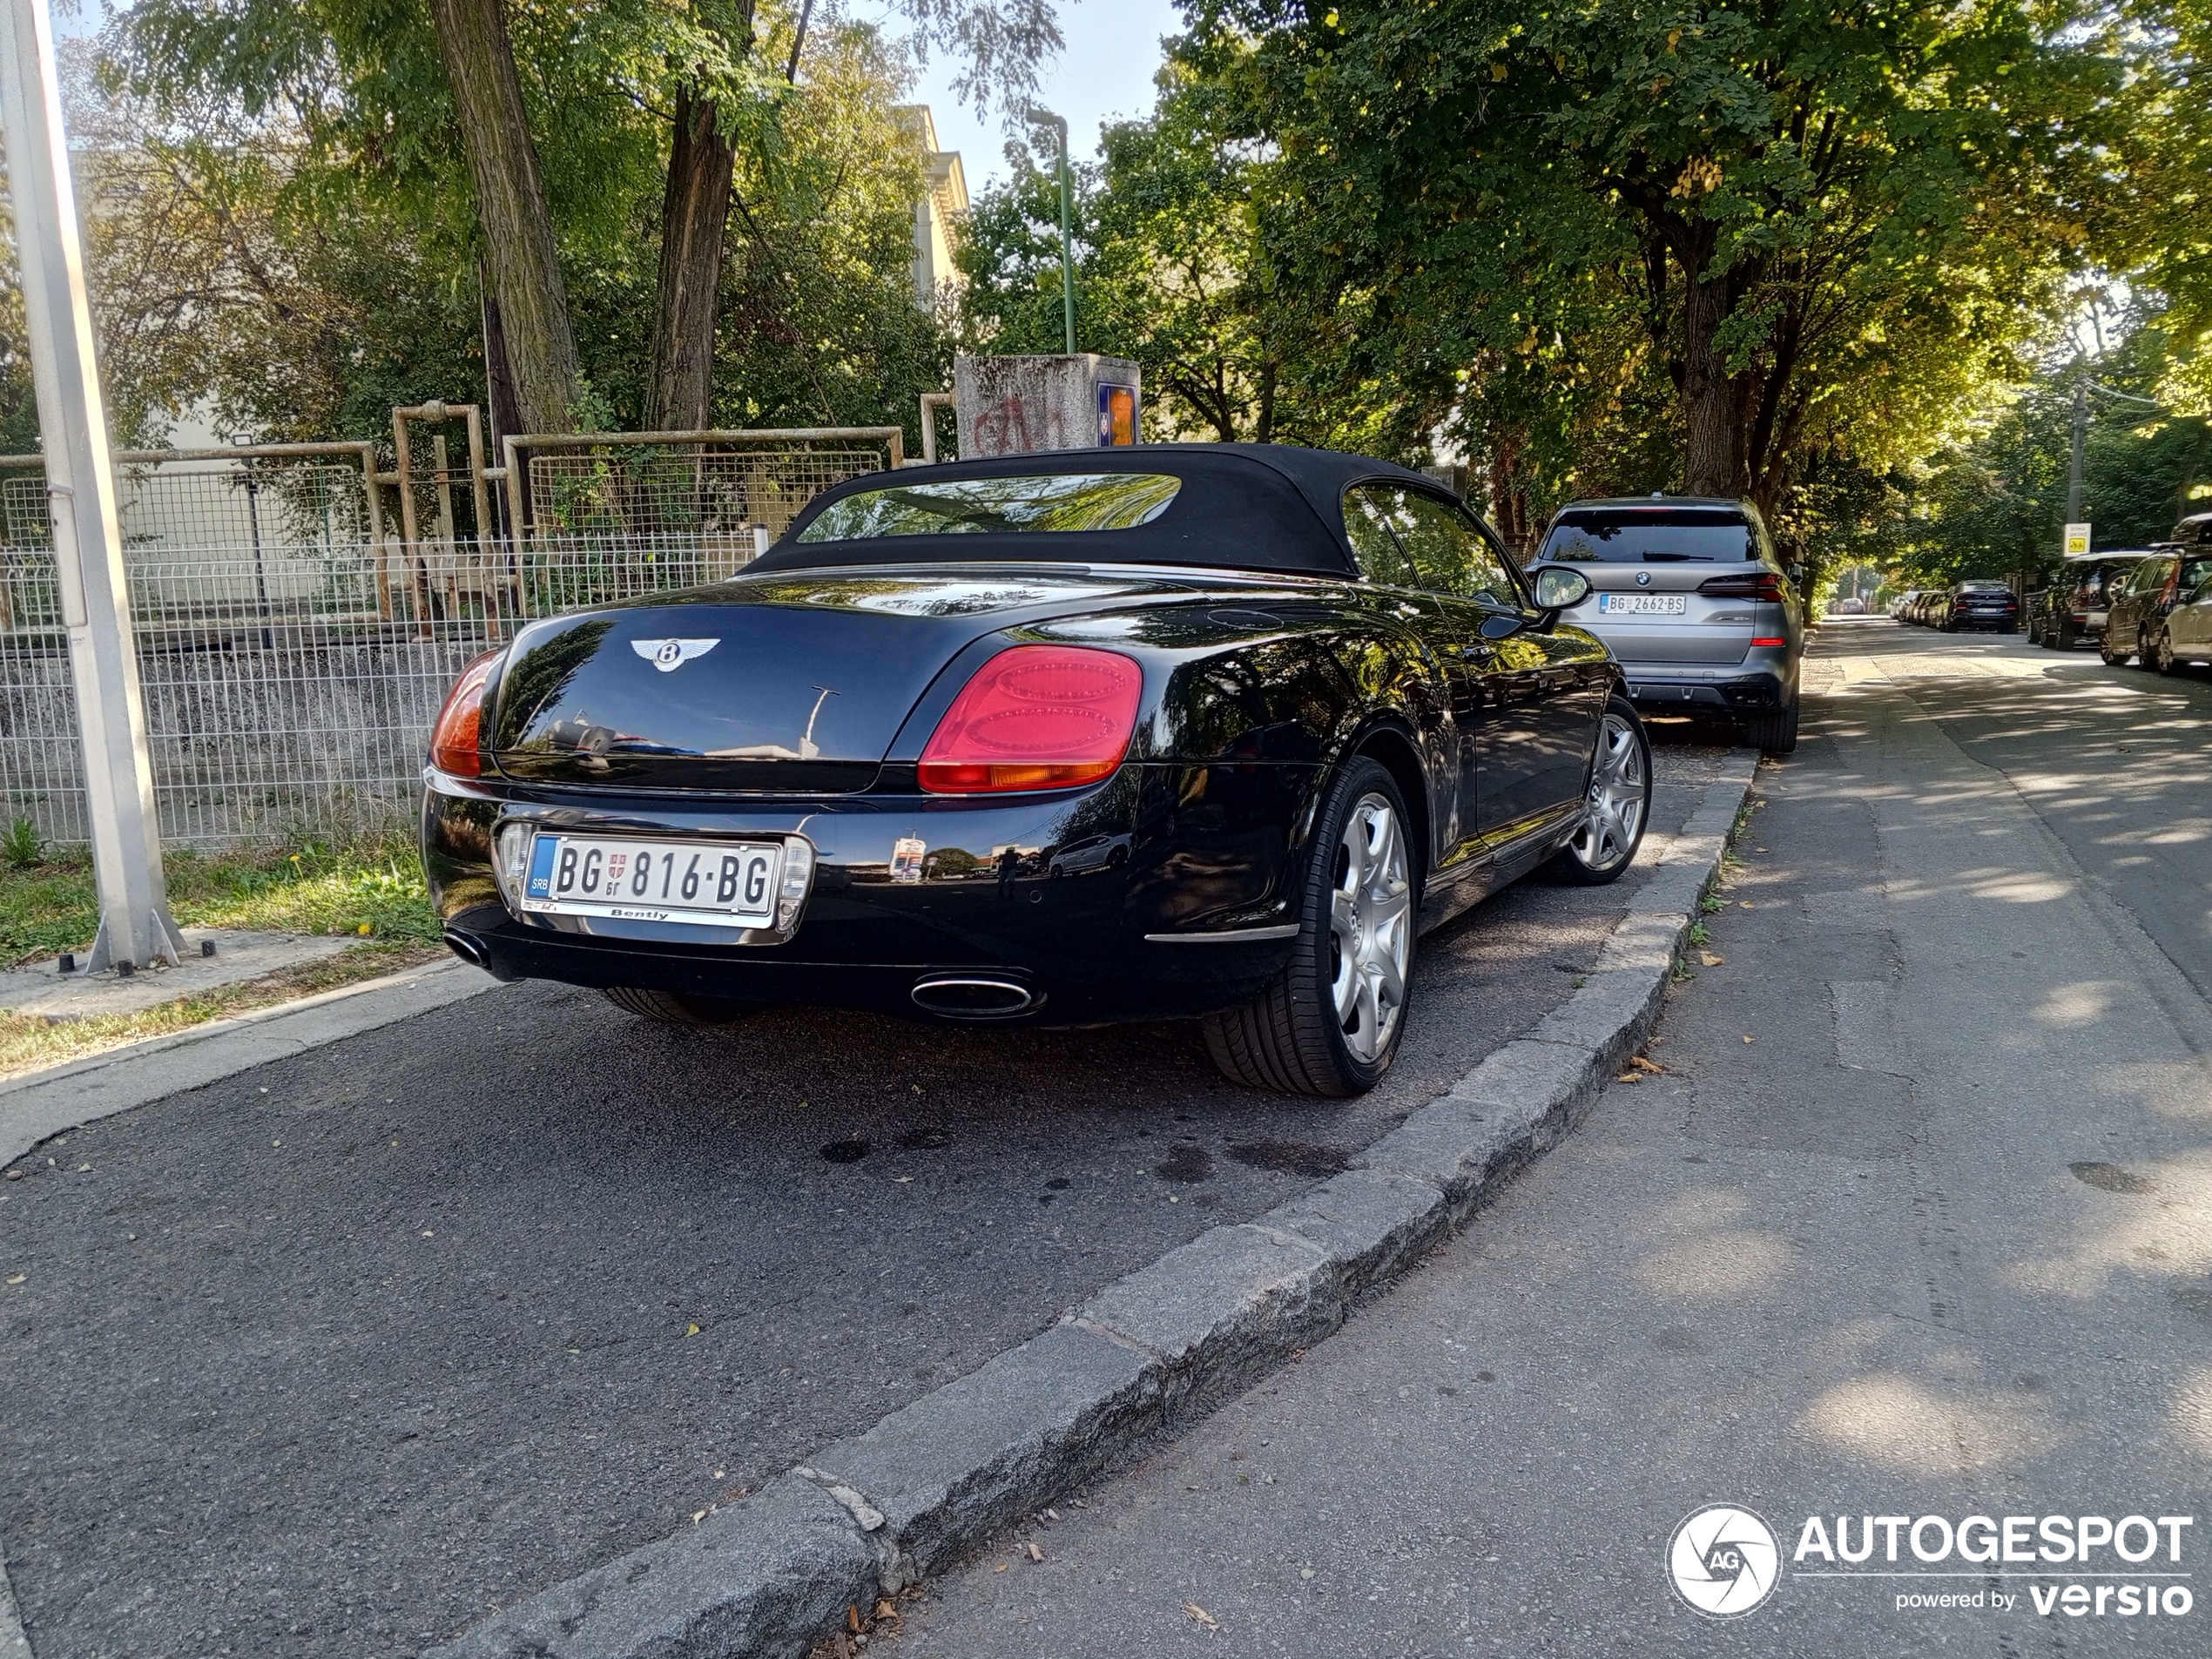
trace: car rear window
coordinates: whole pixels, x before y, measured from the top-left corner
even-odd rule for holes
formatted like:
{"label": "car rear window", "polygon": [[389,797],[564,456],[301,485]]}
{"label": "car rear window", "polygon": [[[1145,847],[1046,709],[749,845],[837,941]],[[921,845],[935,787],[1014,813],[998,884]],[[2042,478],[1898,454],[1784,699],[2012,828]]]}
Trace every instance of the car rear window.
{"label": "car rear window", "polygon": [[1608,509],[1568,511],[1554,525],[1539,556],[1541,560],[1573,563],[1742,563],[1758,557],[1757,538],[1750,524],[1741,514],[1721,509]]}
{"label": "car rear window", "polygon": [[849,541],[894,536],[1120,530],[1147,524],[1165,510],[1181,488],[1182,479],[1169,474],[1136,472],[1094,473],[1066,472],[920,482],[860,491],[832,502],[797,538],[801,543]]}

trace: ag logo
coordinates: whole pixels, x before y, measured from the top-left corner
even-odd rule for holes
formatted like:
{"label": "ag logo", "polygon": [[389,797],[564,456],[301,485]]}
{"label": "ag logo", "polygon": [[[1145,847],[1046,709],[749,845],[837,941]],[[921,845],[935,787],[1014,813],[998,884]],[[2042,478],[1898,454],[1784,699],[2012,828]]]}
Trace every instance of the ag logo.
{"label": "ag logo", "polygon": [[1669,1546],[1669,1574],[1678,1594],[1692,1609],[1710,1617],[1727,1618],[1750,1612],[1764,1602],[1772,1593],[1778,1576],[1780,1549],[1774,1533],[1757,1514],[1733,1506],[1716,1504],[1695,1511],[1678,1526]]}
{"label": "ag logo", "polygon": [[662,639],[636,639],[631,642],[633,649],[639,656],[651,661],[660,671],[670,672],[685,662],[710,652],[719,643],[718,638],[665,638]]}

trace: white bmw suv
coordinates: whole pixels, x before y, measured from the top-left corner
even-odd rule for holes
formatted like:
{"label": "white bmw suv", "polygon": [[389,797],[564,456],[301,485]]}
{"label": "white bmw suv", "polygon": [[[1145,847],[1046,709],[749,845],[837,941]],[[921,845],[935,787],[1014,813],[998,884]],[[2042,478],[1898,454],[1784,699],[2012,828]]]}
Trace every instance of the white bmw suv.
{"label": "white bmw suv", "polygon": [[1787,754],[1796,747],[1799,717],[1799,670],[1804,642],[1801,607],[1759,513],[1750,502],[1732,499],[1656,496],[1575,502],[1554,515],[1530,569],[1532,575],[1547,564],[1568,565],[1588,577],[1593,590],[1567,615],[1605,643],[1626,671],[1632,699],[1647,714],[1676,714],[1740,724],[1750,743],[1771,755]]}

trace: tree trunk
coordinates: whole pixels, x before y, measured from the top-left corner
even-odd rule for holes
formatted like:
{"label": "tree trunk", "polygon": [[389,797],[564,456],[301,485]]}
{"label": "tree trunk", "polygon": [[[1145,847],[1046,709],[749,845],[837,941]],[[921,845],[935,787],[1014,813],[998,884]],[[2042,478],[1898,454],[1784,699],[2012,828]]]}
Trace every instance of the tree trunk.
{"label": "tree trunk", "polygon": [[649,431],[701,428],[710,424],[719,291],[734,163],[733,147],[718,126],[718,107],[712,99],[695,99],[691,87],[679,86],[664,198],[658,287],[643,421]]}
{"label": "tree trunk", "polygon": [[1494,526],[1513,552],[1525,555],[1529,536],[1526,496],[1519,481],[1519,463],[1523,446],[1523,434],[1494,423],[1490,430],[1488,489]]}
{"label": "tree trunk", "polygon": [[511,367],[500,308],[489,268],[479,257],[479,289],[490,432],[495,456],[498,454],[499,439],[528,430],[520,422]]}
{"label": "tree trunk", "polygon": [[[657,289],[642,415],[647,430],[695,429],[709,425],[726,227],[732,198],[734,149],[728,135],[719,125],[718,105],[690,84],[678,87],[664,195]],[[743,60],[755,44],[753,0],[736,0],[730,9],[727,44],[732,58]],[[795,44],[787,76],[795,76],[799,45]]]}
{"label": "tree trunk", "polygon": [[562,273],[536,152],[530,135],[501,0],[430,0],[442,60],[447,71],[474,184],[484,253],[511,370],[518,421],[530,433],[569,430],[580,390],[580,372]]}
{"label": "tree trunk", "polygon": [[[1716,338],[1730,313],[1733,287],[1725,273],[1704,273],[1705,260],[1684,260],[1681,393],[1686,425],[1685,493],[1694,496],[1735,496],[1743,494],[1745,480],[1743,393]],[[1697,241],[1709,243],[1710,233]]]}

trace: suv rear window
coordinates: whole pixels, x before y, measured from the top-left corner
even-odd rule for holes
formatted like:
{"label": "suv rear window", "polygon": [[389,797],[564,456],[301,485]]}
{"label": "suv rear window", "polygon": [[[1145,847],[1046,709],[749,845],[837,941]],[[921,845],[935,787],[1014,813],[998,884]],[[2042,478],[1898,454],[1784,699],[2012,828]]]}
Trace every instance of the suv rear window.
{"label": "suv rear window", "polygon": [[1541,560],[1573,563],[1742,563],[1758,558],[1757,537],[1750,523],[1737,513],[1720,509],[1576,509],[1564,513],[1551,530],[1538,557]]}

